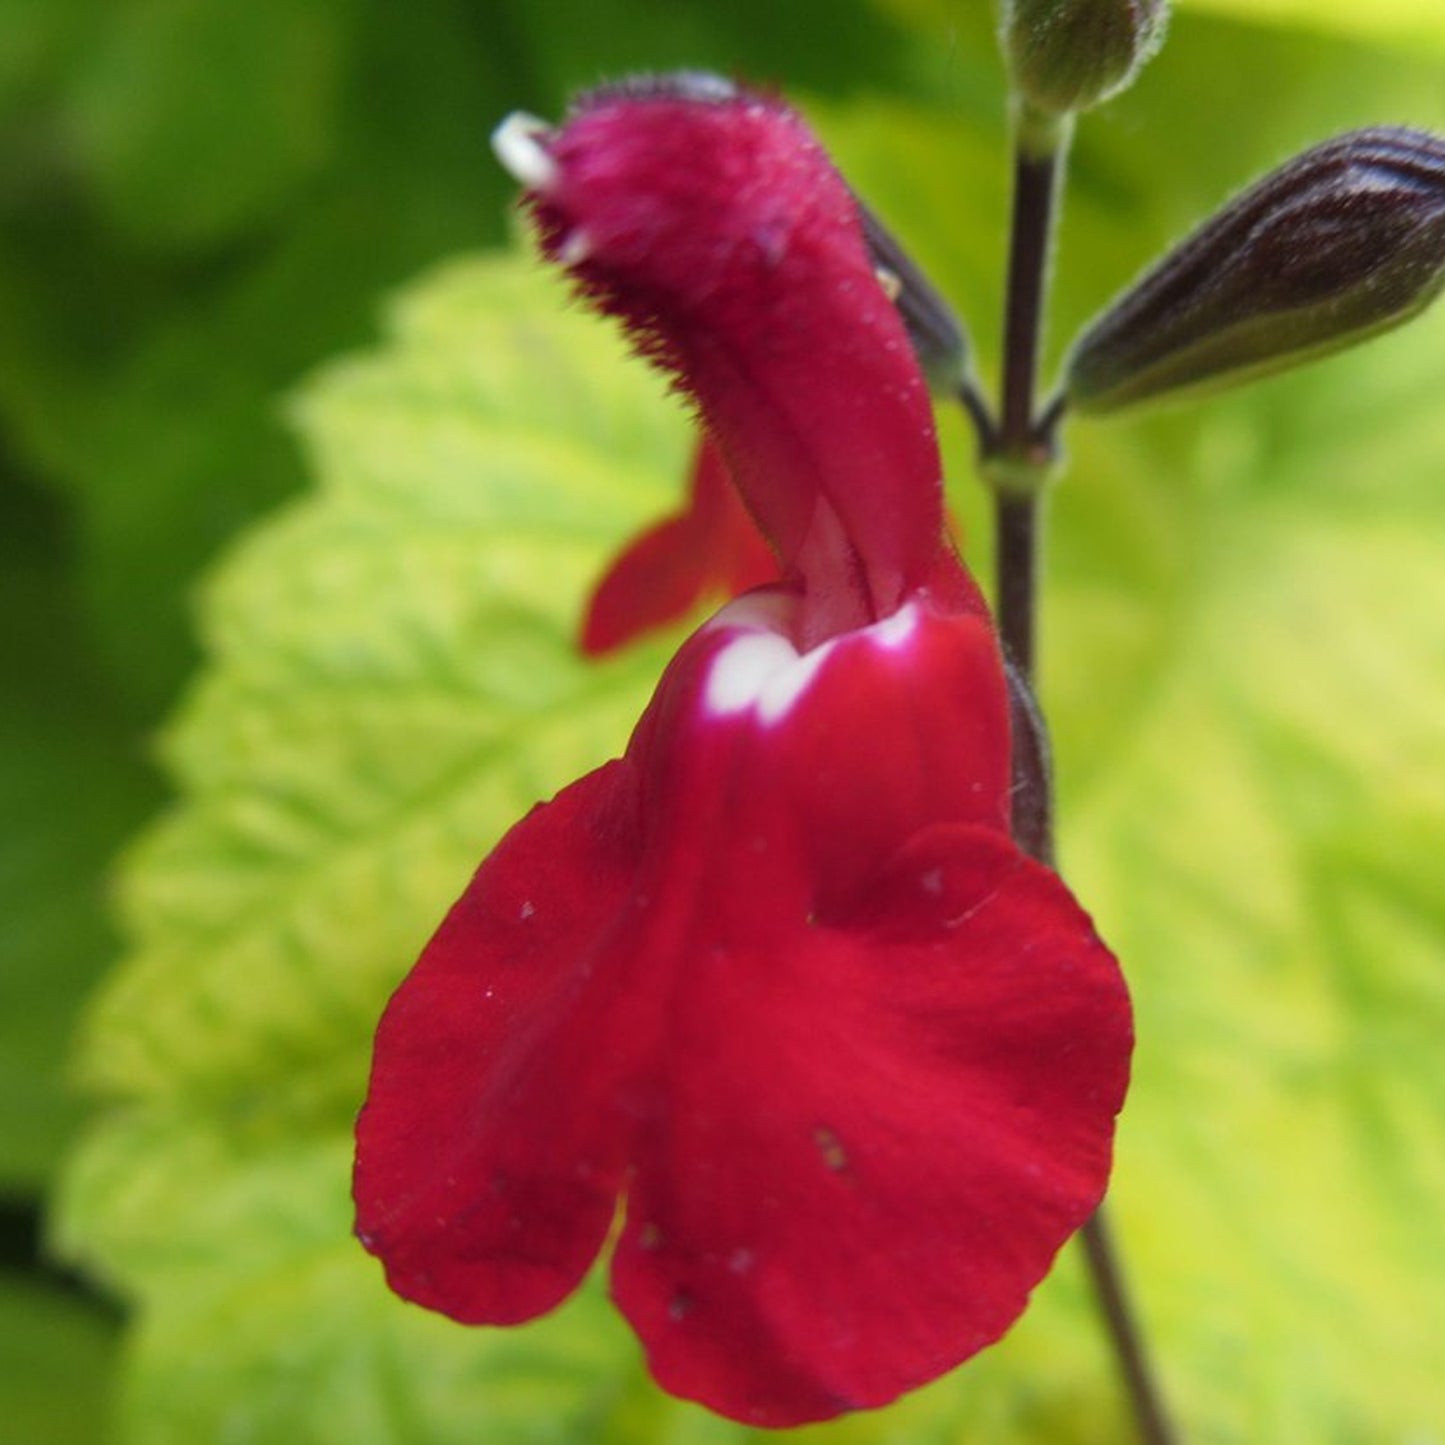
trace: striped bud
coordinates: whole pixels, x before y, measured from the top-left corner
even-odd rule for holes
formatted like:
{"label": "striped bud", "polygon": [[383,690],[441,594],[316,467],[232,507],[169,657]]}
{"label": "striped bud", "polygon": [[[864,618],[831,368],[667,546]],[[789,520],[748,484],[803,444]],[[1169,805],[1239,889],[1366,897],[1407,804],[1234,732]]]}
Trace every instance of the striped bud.
{"label": "striped bud", "polygon": [[1167,0],[1003,0],[1002,43],[1016,87],[1026,101],[1044,113],[1057,114],[1089,109],[1124,89],[1162,42],[1168,14]]}
{"label": "striped bud", "polygon": [[1403,128],[1372,128],[1347,134],[1309,149],[1248,189],[1128,288],[1077,340],[1067,365],[1066,388],[1072,405],[1095,413],[1185,389],[1215,389],[1281,370],[1353,344],[1408,320],[1430,303],[1445,283],[1445,138]]}

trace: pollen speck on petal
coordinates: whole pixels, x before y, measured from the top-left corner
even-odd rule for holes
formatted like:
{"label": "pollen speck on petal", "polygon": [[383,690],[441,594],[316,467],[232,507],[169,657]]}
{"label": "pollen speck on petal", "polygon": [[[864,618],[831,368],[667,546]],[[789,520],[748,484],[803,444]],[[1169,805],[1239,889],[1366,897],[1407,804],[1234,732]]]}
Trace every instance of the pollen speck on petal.
{"label": "pollen speck on petal", "polygon": [[834,1172],[842,1172],[848,1165],[847,1153],[835,1132],[826,1126],[818,1126],[813,1133],[814,1141],[827,1168]]}

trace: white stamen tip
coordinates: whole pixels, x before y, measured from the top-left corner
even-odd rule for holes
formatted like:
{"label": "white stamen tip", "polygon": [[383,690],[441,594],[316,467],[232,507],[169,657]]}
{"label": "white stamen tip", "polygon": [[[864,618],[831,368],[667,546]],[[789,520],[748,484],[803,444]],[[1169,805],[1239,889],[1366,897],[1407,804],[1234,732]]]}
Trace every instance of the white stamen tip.
{"label": "white stamen tip", "polygon": [[492,133],[491,144],[498,161],[521,185],[532,191],[545,191],[555,184],[558,172],[556,163],[541,142],[541,137],[550,134],[551,128],[545,122],[525,112],[517,111],[507,116]]}

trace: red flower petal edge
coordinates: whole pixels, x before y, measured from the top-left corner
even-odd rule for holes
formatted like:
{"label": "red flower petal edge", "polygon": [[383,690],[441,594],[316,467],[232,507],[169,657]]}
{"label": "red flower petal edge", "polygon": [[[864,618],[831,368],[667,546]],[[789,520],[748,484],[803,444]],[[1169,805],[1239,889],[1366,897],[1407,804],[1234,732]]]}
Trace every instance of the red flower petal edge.
{"label": "red flower petal edge", "polygon": [[718,448],[706,436],[695,449],[685,509],[647,529],[624,548],[594,589],[585,614],[579,641],[585,655],[602,656],[659,627],[682,621],[709,597],[719,603],[779,577],[778,563],[735,492]]}
{"label": "red flower petal edge", "polygon": [[[1128,1000],[1117,965],[1059,879],[1021,854],[1010,839],[1008,691],[989,617],[944,536],[931,427],[913,408],[913,361],[864,297],[861,334],[848,332],[862,243],[827,160],[790,111],[731,89],[688,84],[606,92],[523,157],[549,247],[683,377],[785,567],[785,580],[734,601],[682,646],[621,757],[530,813],[491,854],[387,1008],[357,1134],[357,1229],[399,1293],[470,1323],[511,1323],[547,1311],[577,1285],[615,1227],[611,1288],[663,1386],[743,1422],[785,1427],[883,1403],[953,1367],[1008,1329],[1061,1246],[1103,1197],[1132,1041]],[[888,384],[840,403],[816,380],[805,388],[823,413],[792,405],[809,348],[823,339],[843,381],[874,373]],[[781,338],[751,310],[782,273],[793,301]],[[679,271],[669,248],[685,231],[693,262]],[[850,465],[848,437],[867,449],[871,472]]]}

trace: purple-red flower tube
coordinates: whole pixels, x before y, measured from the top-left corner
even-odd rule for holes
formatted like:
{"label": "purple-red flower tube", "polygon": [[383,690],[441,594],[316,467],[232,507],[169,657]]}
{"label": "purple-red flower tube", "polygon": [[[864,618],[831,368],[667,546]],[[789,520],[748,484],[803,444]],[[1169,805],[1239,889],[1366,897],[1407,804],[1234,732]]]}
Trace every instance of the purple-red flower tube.
{"label": "purple-red flower tube", "polygon": [[1057,876],[1021,854],[1009,836],[1009,705],[997,643],[980,595],[945,539],[939,462],[926,392],[900,323],[870,266],[849,192],[799,118],[777,101],[686,77],[597,92],[558,129],[504,129],[500,148],[526,181],[545,249],[691,395],[749,510],[776,552],[782,580],[730,603],[681,647],[621,758],[580,780],[519,822],[490,854],[386,1009],[358,1134],[355,1187],[359,1234],[400,1294],[468,1323],[512,1324],[545,1313],[575,1289],[611,1236],[611,1290],[663,1387],[743,1422],[784,1427],[882,1403],[943,1373],[1001,1335],[1104,1192],[1132,1042],[1128,999],[1115,962]]}

